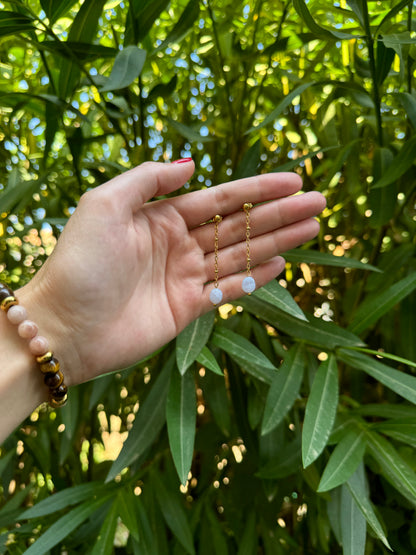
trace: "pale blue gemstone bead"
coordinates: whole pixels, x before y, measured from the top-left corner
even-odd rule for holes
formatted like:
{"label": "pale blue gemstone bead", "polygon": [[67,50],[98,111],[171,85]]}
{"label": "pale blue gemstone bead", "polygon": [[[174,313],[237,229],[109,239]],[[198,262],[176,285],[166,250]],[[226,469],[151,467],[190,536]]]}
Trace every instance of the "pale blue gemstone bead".
{"label": "pale blue gemstone bead", "polygon": [[209,297],[210,301],[214,304],[214,306],[218,305],[222,300],[223,298],[223,294],[220,288],[215,287],[215,288],[211,290]]}
{"label": "pale blue gemstone bead", "polygon": [[256,284],[254,278],[250,276],[246,277],[245,277],[242,283],[242,288],[245,293],[249,294],[253,292],[256,288]]}

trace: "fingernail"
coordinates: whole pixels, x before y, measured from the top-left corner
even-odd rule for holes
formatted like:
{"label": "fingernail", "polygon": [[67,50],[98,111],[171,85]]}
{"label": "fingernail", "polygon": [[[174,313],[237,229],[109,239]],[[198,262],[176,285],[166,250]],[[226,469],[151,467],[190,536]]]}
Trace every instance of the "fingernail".
{"label": "fingernail", "polygon": [[172,163],[175,164],[187,163],[193,160],[191,159],[193,158],[187,157],[189,158],[184,158],[173,161]]}

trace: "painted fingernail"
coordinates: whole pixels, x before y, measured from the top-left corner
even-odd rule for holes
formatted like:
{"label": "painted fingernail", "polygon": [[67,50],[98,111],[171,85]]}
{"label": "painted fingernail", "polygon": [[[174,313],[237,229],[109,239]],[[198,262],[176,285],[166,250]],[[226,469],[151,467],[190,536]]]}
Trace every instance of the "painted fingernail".
{"label": "painted fingernail", "polygon": [[191,159],[193,158],[187,157],[189,158],[184,158],[173,161],[172,163],[175,164],[187,163],[193,160]]}

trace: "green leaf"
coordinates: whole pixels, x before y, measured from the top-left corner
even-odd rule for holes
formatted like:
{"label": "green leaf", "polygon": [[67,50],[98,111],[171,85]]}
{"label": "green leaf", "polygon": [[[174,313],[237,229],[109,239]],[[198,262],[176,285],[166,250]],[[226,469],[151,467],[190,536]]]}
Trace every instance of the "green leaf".
{"label": "green leaf", "polygon": [[[372,212],[369,220],[370,224],[373,228],[378,229],[387,223],[394,215],[397,202],[397,187],[395,182],[385,187],[377,189],[370,189],[368,200],[368,204]],[[393,157],[393,153],[389,148],[375,147],[373,157],[373,178],[376,181],[382,177],[387,168],[391,164]]]}
{"label": "green leaf", "polygon": [[184,37],[192,31],[193,24],[199,15],[200,9],[199,0],[189,0],[188,4],[185,7],[178,21],[174,27],[163,42],[155,49],[154,53],[158,52],[166,48],[170,44],[174,43],[179,44]]}
{"label": "green leaf", "polygon": [[312,33],[314,33],[321,40],[329,40],[333,41],[337,39],[347,39],[358,38],[358,35],[353,35],[346,33],[338,31],[329,30],[317,24],[311,15],[308,9],[304,0],[293,0],[293,5],[296,10]]}
{"label": "green leaf", "polygon": [[376,267],[366,263],[363,263],[355,259],[342,256],[336,256],[329,253],[324,253],[317,251],[298,248],[288,251],[284,254],[286,261],[294,263],[299,263],[304,262],[309,264],[311,263],[323,265],[347,268],[355,268],[364,270],[368,270],[376,272],[381,272],[381,270]]}
{"label": "green leaf", "polygon": [[299,394],[300,386],[302,382],[305,365],[305,358],[303,345],[297,342],[288,352],[283,362],[272,383],[267,397],[262,424],[262,435],[265,435],[275,428],[284,418],[294,403]]}
{"label": "green leaf", "polygon": [[61,510],[85,500],[103,492],[108,491],[109,486],[97,481],[94,482],[82,484],[66,488],[42,500],[32,507],[28,509],[19,515],[19,520],[33,519],[56,513]]}
{"label": "green leaf", "polygon": [[169,386],[170,378],[174,364],[174,359],[172,355],[156,380],[143,403],[140,407],[128,436],[118,457],[114,462],[110,469],[106,482],[110,481],[126,467],[139,458],[144,452],[155,440],[162,428],[165,422],[165,407]]}
{"label": "green leaf", "polygon": [[223,434],[228,437],[230,436],[231,424],[231,419],[227,389],[224,375],[219,376],[212,373],[206,373],[202,383],[204,397],[211,413],[216,423]]}
{"label": "green leaf", "polygon": [[49,550],[58,544],[79,526],[113,496],[112,492],[97,499],[89,500],[77,507],[73,509],[55,522],[40,538],[25,551],[25,555],[42,555]]}
{"label": "green leaf", "polygon": [[[74,19],[69,32],[67,41],[72,42],[82,42],[87,43],[92,42],[97,30],[98,22],[106,0],[85,0]],[[65,99],[71,95],[79,80],[80,74],[80,68],[76,59],[64,59],[60,64],[59,71],[58,86],[59,98]]]}
{"label": "green leaf", "polygon": [[260,162],[260,155],[261,141],[257,140],[248,150],[243,157],[239,165],[236,170],[233,174],[233,180],[237,180],[255,175]]}
{"label": "green leaf", "polygon": [[125,48],[120,52],[116,56],[112,70],[110,75],[104,86],[100,90],[100,92],[112,91],[128,87],[140,74],[143,68],[146,58],[147,52],[133,45],[132,45]]}
{"label": "green leaf", "polygon": [[411,138],[406,140],[398,153],[384,174],[371,188],[374,189],[386,186],[398,180],[414,163],[416,156],[416,136],[412,136]]}
{"label": "green leaf", "polygon": [[412,4],[413,0],[400,0],[383,18],[382,20],[377,27],[374,33],[374,37],[377,37],[382,27],[388,20],[392,18],[398,13],[406,6]]}
{"label": "green leaf", "polygon": [[112,555],[114,547],[114,539],[117,527],[118,511],[118,502],[113,502],[111,507],[108,512],[100,530],[99,534],[89,555]]}
{"label": "green leaf", "polygon": [[258,130],[275,121],[291,104],[294,99],[301,94],[308,88],[314,85],[314,81],[309,83],[304,83],[300,85],[290,93],[284,97],[284,98],[272,112],[258,125],[251,128],[245,132],[246,135],[254,131],[258,131]]}
{"label": "green leaf", "polygon": [[341,489],[341,535],[343,550],[343,555],[365,555],[366,533],[366,521],[354,500],[347,486],[343,485]]}
{"label": "green leaf", "polygon": [[327,360],[321,364],[315,376],[305,411],[305,415],[302,433],[302,446],[303,466],[306,467],[314,461],[321,454],[327,443],[334,423],[338,404],[338,370],[335,355],[330,355]]}
{"label": "green leaf", "polygon": [[360,509],[368,524],[375,534],[384,544],[388,549],[392,550],[384,531],[383,527],[378,519],[368,496],[366,489],[364,465],[362,461],[355,472],[351,477],[346,484],[359,509]]}
{"label": "green leaf", "polygon": [[413,95],[409,93],[404,92],[402,93],[396,93],[401,102],[406,112],[407,116],[413,127],[416,129],[416,99]]}
{"label": "green leaf", "polygon": [[274,280],[257,290],[254,295],[263,300],[275,306],[281,310],[301,320],[307,321],[307,319],[290,293],[275,280]]}
{"label": "green leaf", "polygon": [[374,295],[362,303],[357,310],[352,321],[348,329],[352,332],[358,334],[367,329],[392,308],[416,289],[416,272],[413,272],[381,293],[376,296]]}
{"label": "green leaf", "polygon": [[248,340],[236,333],[223,327],[218,327],[214,332],[212,336],[212,343],[223,350],[239,364],[250,374],[256,378],[266,383],[271,383],[276,373],[276,368],[264,354]]}
{"label": "green leaf", "polygon": [[200,126],[202,125],[198,124],[198,130],[193,127],[189,126],[174,120],[168,117],[166,119],[171,127],[176,130],[179,134],[185,138],[190,142],[209,142],[214,140],[214,138],[210,136],[202,136],[199,131]]}
{"label": "green leaf", "polygon": [[256,528],[256,512],[253,508],[248,517],[245,521],[244,530],[240,540],[237,555],[252,555],[257,552],[258,538]]}
{"label": "green leaf", "polygon": [[70,9],[76,2],[78,0],[41,0],[40,2],[43,10],[45,11],[46,15],[52,25],[57,19],[58,19],[66,14]]}
{"label": "green leaf", "polygon": [[215,357],[211,351],[210,351],[206,345],[201,351],[198,356],[196,360],[203,366],[207,368],[219,376],[223,376],[223,373]]}
{"label": "green leaf", "polygon": [[393,48],[388,48],[384,41],[378,41],[377,44],[376,74],[377,85],[381,86],[387,76],[389,72],[395,56],[395,52]]}
{"label": "green leaf", "polygon": [[154,480],[156,494],[160,509],[168,526],[189,555],[195,555],[195,551],[193,543],[192,533],[184,510],[181,501],[180,497],[167,490],[161,479]]}
{"label": "green leaf", "polygon": [[0,12],[0,37],[12,34],[14,35],[28,31],[35,31],[34,21],[26,15],[17,12],[7,11],[2,8]]}
{"label": "green leaf", "polygon": [[118,513],[122,521],[129,531],[130,535],[137,541],[141,540],[138,527],[137,512],[137,499],[132,490],[130,485],[128,485],[118,492],[117,503]]}
{"label": "green leaf", "polygon": [[365,347],[358,347],[356,348],[350,347],[347,349],[355,350],[364,353],[370,354],[378,357],[379,358],[383,358],[391,360],[416,368],[416,363],[410,360],[387,352],[364,348]]}
{"label": "green leaf", "polygon": [[169,0],[131,0],[129,3],[129,9],[125,32],[125,44],[136,44],[143,41],[149,32],[152,26],[156,20],[169,4]]}
{"label": "green leaf", "polygon": [[335,448],[330,457],[321,478],[317,492],[323,492],[333,489],[347,481],[356,470],[363,458],[366,447],[366,442],[364,432],[358,430],[354,427],[347,432]]}
{"label": "green leaf", "polygon": [[171,378],[171,382],[166,405],[166,414],[169,442],[172,455],[180,481],[185,486],[192,462],[196,428],[196,402],[195,383],[193,373],[189,372],[182,375],[178,372],[174,371]]}
{"label": "green leaf", "polygon": [[337,148],[338,147],[326,147],[326,148],[315,150],[307,154],[302,156],[283,164],[280,164],[275,168],[269,171],[278,173],[291,171],[300,165],[304,160],[310,159],[323,153]]}
{"label": "green leaf", "polygon": [[366,431],[367,443],[368,451],[379,465],[383,474],[392,485],[403,495],[414,504],[416,503],[416,475],[414,471],[387,440],[375,432]]}
{"label": "green leaf", "polygon": [[415,404],[416,404],[416,377],[404,373],[394,369],[389,366],[379,362],[370,357],[357,352],[348,351],[345,349],[339,349],[338,358],[346,362],[349,366],[363,370],[368,374],[404,398]]}
{"label": "green leaf", "polygon": [[210,311],[187,326],[178,336],[176,340],[176,359],[179,371],[183,375],[186,371],[197,358],[204,346],[205,346],[212,331],[215,319],[215,311]]}
{"label": "green leaf", "polygon": [[364,8],[362,0],[347,0],[347,3],[351,9],[355,14],[357,16],[359,21],[363,28],[365,25]]}
{"label": "green leaf", "polygon": [[366,415],[375,416],[383,418],[404,419],[411,419],[416,418],[416,407],[412,405],[408,405],[404,403],[399,404],[381,403],[374,404],[366,404],[354,410],[361,415]]}
{"label": "green leaf", "polygon": [[365,346],[360,338],[330,322],[327,322],[306,314],[309,322],[305,322],[282,311],[253,295],[248,298],[239,299],[238,304],[245,309],[261,318],[278,329],[291,336],[322,348],[325,350],[333,349],[339,346]]}
{"label": "green leaf", "polygon": [[376,424],[372,428],[397,440],[413,447],[416,447],[416,417],[411,418],[399,418]]}
{"label": "green leaf", "polygon": [[272,479],[272,480],[285,478],[298,472],[298,470],[301,466],[301,440],[300,435],[297,438],[283,446],[280,456],[274,459],[269,461],[263,466],[259,470],[255,475],[264,479]]}

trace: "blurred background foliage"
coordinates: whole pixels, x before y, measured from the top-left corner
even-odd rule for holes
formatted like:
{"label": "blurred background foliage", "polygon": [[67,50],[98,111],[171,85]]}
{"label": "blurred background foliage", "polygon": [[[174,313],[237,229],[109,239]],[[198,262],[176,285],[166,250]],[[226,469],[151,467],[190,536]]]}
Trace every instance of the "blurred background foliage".
{"label": "blurred background foliage", "polygon": [[15,288],[27,282],[49,254],[83,192],[146,160],[167,161],[192,155],[198,170],[181,193],[261,172],[295,170],[303,177],[305,190],[320,190],[328,199],[318,240],[288,253],[285,275],[253,295],[201,318],[165,348],[135,366],[71,389],[69,404],[59,412],[41,406],[0,448],[0,553],[177,554],[329,554],[414,553],[416,549],[416,325],[415,190],[416,184],[415,1],[221,0],[1,0],[0,11],[0,279]]}

